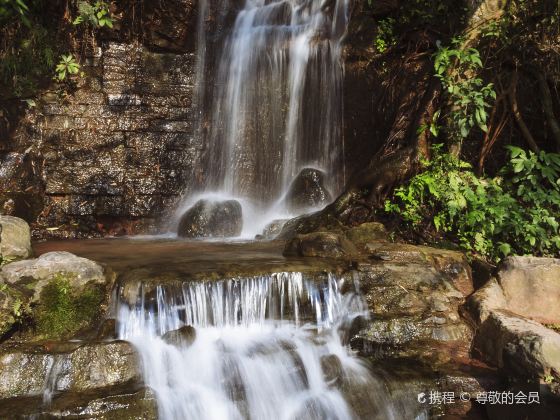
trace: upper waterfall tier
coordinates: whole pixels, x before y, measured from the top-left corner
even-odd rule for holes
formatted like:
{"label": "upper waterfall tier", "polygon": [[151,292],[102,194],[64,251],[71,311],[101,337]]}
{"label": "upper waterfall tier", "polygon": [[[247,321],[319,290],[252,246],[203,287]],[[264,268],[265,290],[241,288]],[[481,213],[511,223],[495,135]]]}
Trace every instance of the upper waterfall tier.
{"label": "upper waterfall tier", "polygon": [[[342,67],[340,42],[345,33],[348,17],[348,0],[325,1],[317,0],[285,0],[279,1],[247,0],[244,8],[240,10],[216,60],[215,74],[207,75],[201,70],[199,85],[211,81],[210,96],[205,98],[207,113],[200,121],[200,135],[206,136],[209,147],[207,191],[217,191],[230,196],[249,199],[265,207],[275,204],[283,195],[299,171],[306,167],[323,168],[328,174],[328,188],[336,194],[344,182],[342,130]],[[199,39],[199,62],[208,63],[205,35]]]}

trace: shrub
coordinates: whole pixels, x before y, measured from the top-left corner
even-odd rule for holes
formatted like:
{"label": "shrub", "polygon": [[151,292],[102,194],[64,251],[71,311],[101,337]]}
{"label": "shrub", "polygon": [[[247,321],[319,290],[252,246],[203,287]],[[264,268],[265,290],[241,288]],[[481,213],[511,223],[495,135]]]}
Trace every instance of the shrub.
{"label": "shrub", "polygon": [[435,239],[440,238],[455,241],[468,252],[481,255],[495,261],[510,254],[555,255],[560,251],[559,219],[560,211],[560,155],[543,152],[537,154],[514,147],[509,147],[510,161],[494,178],[478,177],[472,172],[470,164],[459,160],[452,155],[442,152],[442,145],[433,147],[433,157],[431,161],[423,161],[424,171],[411,179],[407,184],[395,190],[392,200],[386,201],[385,210],[400,217],[402,221],[416,233],[431,232]]}

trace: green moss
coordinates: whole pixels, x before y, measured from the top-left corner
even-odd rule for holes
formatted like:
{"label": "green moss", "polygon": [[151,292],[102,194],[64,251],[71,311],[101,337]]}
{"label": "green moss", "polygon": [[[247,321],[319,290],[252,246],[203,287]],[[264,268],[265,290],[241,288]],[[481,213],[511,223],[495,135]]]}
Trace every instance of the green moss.
{"label": "green moss", "polygon": [[36,312],[36,322],[37,332],[45,338],[57,339],[69,337],[87,326],[99,316],[100,307],[103,300],[103,292],[99,286],[90,286],[81,291],[73,290],[71,284],[72,278],[62,274],[57,274],[51,282],[42,291],[39,305]]}

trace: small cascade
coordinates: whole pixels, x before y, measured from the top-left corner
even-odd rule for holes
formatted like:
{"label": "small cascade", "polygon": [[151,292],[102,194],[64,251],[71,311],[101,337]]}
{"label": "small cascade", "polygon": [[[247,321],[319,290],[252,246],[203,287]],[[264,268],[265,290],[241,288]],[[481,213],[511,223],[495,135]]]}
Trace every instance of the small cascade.
{"label": "small cascade", "polygon": [[[366,366],[351,354],[343,338],[353,319],[366,314],[364,303],[352,284],[344,295],[340,289],[342,281],[331,274],[322,279],[309,279],[300,273],[277,273],[270,275],[210,282],[185,283],[179,288],[169,288],[163,285],[145,289],[134,305],[117,300],[119,338],[131,341],[138,349],[142,358],[145,382],[157,395],[159,415],[163,419],[349,419],[362,417],[358,413],[366,405],[369,418],[393,418],[390,406],[383,398],[383,390],[370,375]],[[167,332],[178,330],[188,325],[194,327],[196,339],[183,342],[169,341]],[[369,396],[356,405],[356,386]]]}
{"label": "small cascade", "polygon": [[199,116],[197,135],[204,137],[209,148],[204,191],[188,195],[177,211],[177,219],[199,199],[214,200],[218,198],[242,202],[244,225],[241,237],[251,237],[260,232],[269,221],[297,215],[286,204],[284,198],[300,172],[311,168],[325,172],[326,188],[333,197],[339,193],[345,181],[344,176],[342,121],[342,84],[343,70],[341,42],[345,34],[349,18],[349,0],[246,0],[225,40],[220,45],[217,57],[210,56],[203,21],[208,15],[208,0],[202,0],[200,7],[197,62],[197,89],[196,100]]}

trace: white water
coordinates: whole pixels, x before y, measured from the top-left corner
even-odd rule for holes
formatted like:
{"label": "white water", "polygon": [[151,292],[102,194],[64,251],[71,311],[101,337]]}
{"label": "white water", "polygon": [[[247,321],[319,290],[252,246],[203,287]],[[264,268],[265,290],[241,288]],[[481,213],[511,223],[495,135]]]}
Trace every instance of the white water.
{"label": "white water", "polygon": [[[344,183],[342,120],[342,77],[341,42],[345,34],[349,18],[349,0],[246,0],[224,42],[219,44],[220,52],[216,58],[211,56],[202,20],[207,18],[208,10],[207,0],[202,0],[198,35],[197,102],[200,115],[197,135],[204,137],[209,148],[205,190],[194,194],[204,198],[223,197],[240,200],[245,216],[242,237],[255,236],[270,220],[295,216],[288,212],[282,199],[297,174],[305,167],[323,168],[326,172],[331,195],[336,197]],[[176,219],[195,202],[191,192],[180,206]],[[205,88],[212,79],[213,87]],[[260,215],[255,225],[254,214]],[[206,72],[216,73],[211,78]]]}
{"label": "white water", "polygon": [[[142,358],[145,382],[156,392],[160,419],[263,419],[351,419],[357,416],[337,386],[338,380],[325,374],[328,364],[336,369],[336,360],[340,360],[339,378],[348,390],[355,386],[376,391],[366,367],[343,344],[343,337],[352,319],[365,313],[361,297],[353,291],[342,295],[339,288],[342,281],[331,275],[319,282],[308,280],[300,273],[278,273],[273,275],[202,283],[185,283],[180,290],[158,286],[152,294],[143,293],[133,308],[122,302],[118,303],[119,337],[131,341],[138,349]],[[196,339],[191,346],[168,344],[160,337],[167,332],[185,325],[196,327]],[[393,418],[389,408],[381,408],[383,418]]]}

